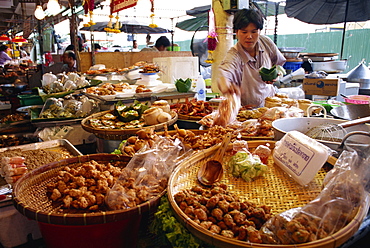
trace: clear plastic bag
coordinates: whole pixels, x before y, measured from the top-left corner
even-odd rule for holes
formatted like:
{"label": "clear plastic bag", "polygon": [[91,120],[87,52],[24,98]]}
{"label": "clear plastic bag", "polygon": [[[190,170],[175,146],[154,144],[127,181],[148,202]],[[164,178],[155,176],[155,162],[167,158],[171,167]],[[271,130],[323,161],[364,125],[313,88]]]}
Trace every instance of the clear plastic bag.
{"label": "clear plastic bag", "polygon": [[364,203],[365,197],[367,196],[366,187],[368,180],[370,168],[368,165],[370,161],[368,156],[370,149],[368,145],[356,150],[352,149],[343,151],[334,167],[326,176],[324,180],[324,187],[318,197],[303,207],[291,209],[273,217],[261,228],[261,231],[264,243],[277,244],[298,244],[318,240],[332,235],[347,225],[356,215],[360,206]]}
{"label": "clear plastic bag", "polygon": [[185,148],[179,139],[173,141],[169,138],[165,137],[160,137],[155,141],[156,146],[147,150],[145,146],[134,155],[112,188],[108,193],[105,199],[106,203],[109,208],[114,210],[134,207],[157,196],[163,192],[167,186],[168,178],[175,167],[187,156],[193,151],[189,150],[185,153]]}
{"label": "clear plastic bag", "polygon": [[235,121],[238,113],[241,106],[241,102],[240,95],[234,94],[225,94],[225,100],[222,101],[219,106],[218,110],[216,110],[216,113],[214,117],[213,124],[213,125],[217,125],[225,127],[229,124]]}
{"label": "clear plastic bag", "polygon": [[60,112],[64,110],[63,101],[63,99],[52,98],[48,98],[45,103],[39,115],[39,118],[54,118],[58,117]]}

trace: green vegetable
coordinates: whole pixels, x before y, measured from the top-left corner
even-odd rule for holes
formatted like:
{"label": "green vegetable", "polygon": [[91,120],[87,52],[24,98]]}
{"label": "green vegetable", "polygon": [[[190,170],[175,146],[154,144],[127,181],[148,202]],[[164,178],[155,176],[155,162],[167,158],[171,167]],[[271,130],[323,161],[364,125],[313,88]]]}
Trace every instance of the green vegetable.
{"label": "green vegetable", "polygon": [[184,80],[180,78],[180,79],[175,80],[175,85],[178,92],[182,92],[185,93],[189,91],[192,84],[192,79],[188,78],[185,80]]}
{"label": "green vegetable", "polygon": [[134,110],[138,111],[138,112],[140,115],[141,116],[146,109],[147,111],[148,107],[149,109],[148,102],[145,104],[140,103],[140,102],[135,100],[133,107]]}
{"label": "green vegetable", "polygon": [[137,112],[139,111],[133,110],[129,110],[125,112],[120,113],[122,114],[121,115],[120,119],[125,122],[129,122],[133,120],[138,120],[140,117],[139,113]]}
{"label": "green vegetable", "polygon": [[259,73],[261,76],[262,80],[268,82],[272,81],[277,78],[278,74],[278,70],[275,64],[274,66],[269,69],[264,67],[261,68],[259,72]]}
{"label": "green vegetable", "polygon": [[144,104],[140,103],[140,102],[135,100],[133,104],[128,106],[122,103],[122,101],[118,101],[115,105],[115,112],[119,119],[124,122],[129,122],[133,120],[138,120],[140,119],[142,114],[145,110],[149,108],[148,106],[148,102]]}
{"label": "green vegetable", "polygon": [[247,151],[239,151],[233,156],[231,158],[228,163],[229,172],[235,177],[240,177],[244,179],[245,181],[249,182],[253,180],[255,178],[261,176],[266,173],[268,168],[267,165],[263,164],[258,156],[253,155]]}
{"label": "green vegetable", "polygon": [[119,145],[117,149],[116,149],[110,154],[116,154],[121,155],[122,153],[122,151],[121,150],[124,145],[127,141],[128,140],[123,140]]}
{"label": "green vegetable", "polygon": [[215,247],[200,240],[194,236],[175,218],[166,194],[166,195],[161,198],[161,201],[156,213],[154,215],[154,220],[150,224],[149,228],[150,232],[156,234],[158,238],[162,238],[161,239],[162,244],[155,244],[162,247],[169,246],[168,242],[174,248],[196,248],[200,247],[205,248],[212,248]]}

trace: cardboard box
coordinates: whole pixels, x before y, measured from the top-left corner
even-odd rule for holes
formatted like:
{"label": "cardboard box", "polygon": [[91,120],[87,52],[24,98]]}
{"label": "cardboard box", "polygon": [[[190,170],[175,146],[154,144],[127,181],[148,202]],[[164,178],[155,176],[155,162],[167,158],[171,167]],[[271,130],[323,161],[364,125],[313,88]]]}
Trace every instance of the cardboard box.
{"label": "cardboard box", "polygon": [[316,95],[333,96],[337,96],[338,89],[339,83],[341,79],[315,79],[305,78],[302,85],[303,87],[303,91],[304,91],[306,95]]}

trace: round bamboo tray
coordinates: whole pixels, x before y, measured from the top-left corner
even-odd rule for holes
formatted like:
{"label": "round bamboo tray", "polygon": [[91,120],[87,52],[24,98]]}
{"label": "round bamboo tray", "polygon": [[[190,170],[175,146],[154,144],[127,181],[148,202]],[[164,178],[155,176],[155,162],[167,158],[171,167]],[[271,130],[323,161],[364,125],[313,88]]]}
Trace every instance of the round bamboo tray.
{"label": "round bamboo tray", "polygon": [[[202,119],[203,118],[202,116],[186,115],[178,113],[178,119],[181,120],[189,120],[198,121]],[[214,109],[212,110],[216,110],[218,108],[219,104],[219,102],[207,102],[207,104],[208,104]],[[181,102],[178,104],[186,104],[185,102]]]}
{"label": "round bamboo tray", "polygon": [[[189,189],[196,185],[200,185],[196,176],[201,164],[209,160],[219,146],[215,146],[197,153],[185,161],[176,168],[170,177],[167,191],[170,204],[176,217],[193,235],[206,242],[215,246],[224,248],[251,247],[269,248],[276,247],[304,247],[327,248],[337,247],[342,244],[347,240],[357,231],[367,212],[369,203],[369,196],[364,203],[359,209],[354,219],[345,227],[333,235],[313,242],[294,245],[277,245],[252,243],[224,237],[213,233],[203,228],[198,224],[189,218],[179,207],[175,201],[174,196],[177,193],[185,189]],[[326,173],[322,168],[317,174],[314,179],[308,186],[304,187],[299,185],[278,167],[274,163],[271,155],[268,161],[269,170],[267,174],[249,183],[241,179],[237,179],[229,176],[225,173],[224,178],[219,182],[228,185],[228,189],[238,196],[242,202],[247,200],[258,205],[267,205],[272,207],[271,214],[277,214],[290,209],[303,206],[307,204],[318,196],[322,189],[322,184]],[[275,141],[248,141],[249,148],[255,148],[259,145],[269,143],[271,148],[275,146]]]}
{"label": "round bamboo tray", "polygon": [[138,217],[145,213],[154,211],[158,205],[161,197],[165,194],[165,190],[158,196],[136,207],[122,210],[111,210],[93,213],[65,213],[61,214],[56,212],[60,208],[60,204],[55,204],[47,197],[46,185],[57,180],[58,172],[62,170],[67,165],[77,167],[80,162],[86,162],[92,160],[99,161],[122,161],[127,164],[132,157],[110,154],[95,154],[76,157],[51,163],[38,168],[26,174],[15,183],[13,190],[13,199],[16,209],[25,216],[31,219],[48,224],[65,225],[83,225],[104,224],[128,219],[134,217]]}
{"label": "round bamboo tray", "polygon": [[204,117],[198,116],[192,116],[188,115],[178,114],[178,119],[183,120],[191,120],[198,121],[202,119]]}
{"label": "round bamboo tray", "polygon": [[82,128],[86,131],[92,133],[98,137],[98,138],[110,140],[122,140],[126,139],[130,136],[136,134],[136,132],[143,128],[152,128],[156,131],[161,130],[163,130],[165,126],[171,126],[177,121],[178,117],[177,113],[173,111],[170,112],[172,119],[166,122],[154,125],[141,127],[141,128],[114,129],[100,129],[94,128],[89,125],[89,121],[94,118],[97,118],[104,115],[108,113],[113,113],[114,110],[107,110],[109,111],[105,111],[97,113],[85,118],[81,121]]}

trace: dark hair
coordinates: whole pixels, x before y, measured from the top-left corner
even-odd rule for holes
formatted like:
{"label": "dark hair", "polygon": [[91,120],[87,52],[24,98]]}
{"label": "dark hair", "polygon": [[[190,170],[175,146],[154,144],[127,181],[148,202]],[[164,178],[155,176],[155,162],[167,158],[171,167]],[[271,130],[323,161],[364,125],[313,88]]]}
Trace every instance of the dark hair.
{"label": "dark hair", "polygon": [[170,42],[169,40],[166,36],[162,36],[160,37],[156,40],[155,47],[159,47],[163,46],[166,47],[170,46]]}
{"label": "dark hair", "polygon": [[63,53],[66,54],[69,58],[73,58],[73,60],[76,60],[76,56],[74,52],[75,51],[67,50]]}
{"label": "dark hair", "polygon": [[75,47],[75,46],[71,44],[67,46],[65,50],[65,51],[69,50],[74,51]]}
{"label": "dark hair", "polygon": [[0,47],[0,51],[6,51],[8,48],[9,47],[5,45],[1,45]]}
{"label": "dark hair", "polygon": [[262,30],[263,28],[264,22],[264,18],[262,14],[253,9],[242,9],[235,13],[235,15],[233,21],[233,26],[234,30],[238,30],[246,27],[251,23],[255,24],[258,29]]}

